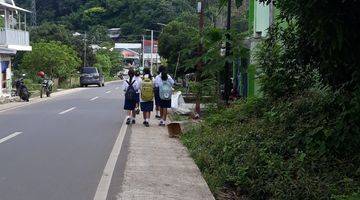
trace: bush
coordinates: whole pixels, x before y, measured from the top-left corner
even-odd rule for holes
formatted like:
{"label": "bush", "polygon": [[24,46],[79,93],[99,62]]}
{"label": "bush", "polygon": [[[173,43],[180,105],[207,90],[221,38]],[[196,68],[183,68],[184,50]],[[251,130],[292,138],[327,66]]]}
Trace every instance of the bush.
{"label": "bush", "polygon": [[348,104],[354,107],[350,113],[339,111],[336,106],[337,100],[336,96],[326,87],[320,87],[309,91],[300,96],[272,105],[262,99],[255,99],[238,102],[229,109],[213,111],[205,118],[205,122],[183,135],[182,140],[190,151],[208,183],[211,189],[218,196],[223,191],[233,191],[240,197],[252,199],[328,199],[342,195],[351,195],[359,191],[360,181],[359,127],[354,124],[349,125],[343,122],[345,118],[352,116],[356,121],[358,116],[354,114],[360,112],[360,106],[356,105],[357,97]]}

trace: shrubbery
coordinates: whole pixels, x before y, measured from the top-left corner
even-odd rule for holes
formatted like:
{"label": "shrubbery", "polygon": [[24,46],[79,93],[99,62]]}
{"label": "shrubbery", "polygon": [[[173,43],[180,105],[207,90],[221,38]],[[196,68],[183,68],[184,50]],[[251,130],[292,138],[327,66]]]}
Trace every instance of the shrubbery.
{"label": "shrubbery", "polygon": [[360,85],[359,50],[358,35],[353,34],[353,26],[360,23],[358,10],[359,2],[354,0],[344,1],[278,0],[259,0],[268,3],[275,2],[275,6],[279,11],[277,21],[269,30],[269,35],[262,44],[256,60],[259,67],[261,87],[263,96],[257,99],[250,99],[236,103],[229,108],[209,112],[202,123],[181,138],[190,151],[213,191],[220,199],[225,192],[227,199],[279,199],[283,200],[306,199],[330,199],[345,200],[360,199]]}
{"label": "shrubbery", "polygon": [[[347,129],[339,130],[343,122],[342,113],[332,112],[334,101],[332,92],[326,88],[312,90],[291,100],[281,102],[276,105],[271,105],[263,99],[256,99],[238,102],[230,108],[220,111],[212,111],[205,120],[206,121],[183,136],[182,140],[189,149],[196,162],[203,173],[213,192],[219,195],[221,191],[235,191],[237,196],[252,199],[327,199],[341,195],[351,195],[359,192],[360,180],[360,173],[359,134],[346,138]],[[360,106],[356,105],[352,112],[360,112]]]}

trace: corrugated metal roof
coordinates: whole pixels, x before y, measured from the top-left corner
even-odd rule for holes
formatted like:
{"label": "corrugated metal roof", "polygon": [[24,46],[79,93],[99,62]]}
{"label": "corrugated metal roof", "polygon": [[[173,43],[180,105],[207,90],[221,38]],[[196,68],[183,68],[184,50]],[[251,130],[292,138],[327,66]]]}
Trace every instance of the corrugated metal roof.
{"label": "corrugated metal roof", "polygon": [[140,43],[115,43],[115,49],[140,49],[142,48],[142,44]]}
{"label": "corrugated metal roof", "polygon": [[4,7],[9,9],[22,11],[25,12],[31,13],[31,11],[24,9],[19,7],[14,4],[13,5],[8,3],[3,2],[5,1],[0,1],[0,7]]}

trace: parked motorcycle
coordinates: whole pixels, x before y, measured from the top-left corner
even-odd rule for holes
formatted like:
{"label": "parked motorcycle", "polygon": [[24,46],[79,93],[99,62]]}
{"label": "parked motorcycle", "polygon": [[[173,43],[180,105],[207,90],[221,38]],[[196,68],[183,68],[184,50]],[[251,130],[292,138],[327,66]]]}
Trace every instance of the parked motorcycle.
{"label": "parked motorcycle", "polygon": [[24,83],[24,80],[25,74],[23,74],[22,77],[15,80],[15,86],[16,90],[15,91],[15,95],[20,97],[20,99],[24,101],[29,102],[30,94],[28,90],[28,89]]}
{"label": "parked motorcycle", "polygon": [[53,87],[54,84],[52,80],[47,78],[43,78],[45,79],[42,81],[40,93],[40,98],[43,98],[43,96],[45,93],[47,97],[50,97]]}

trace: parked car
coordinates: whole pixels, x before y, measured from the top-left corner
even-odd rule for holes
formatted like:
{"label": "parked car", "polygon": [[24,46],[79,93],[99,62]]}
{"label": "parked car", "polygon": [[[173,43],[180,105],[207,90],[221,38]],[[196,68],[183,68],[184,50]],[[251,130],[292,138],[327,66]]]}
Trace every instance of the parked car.
{"label": "parked car", "polygon": [[86,87],[89,85],[97,85],[100,87],[105,86],[105,80],[103,75],[101,71],[94,67],[83,67],[80,72],[80,86],[83,87],[85,86]]}

